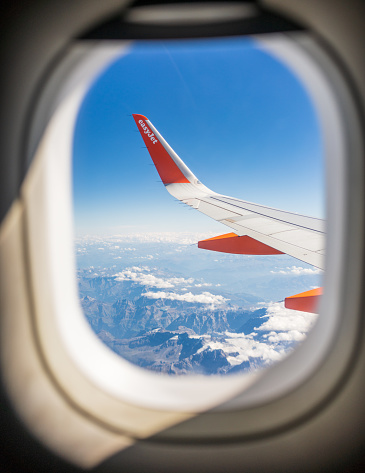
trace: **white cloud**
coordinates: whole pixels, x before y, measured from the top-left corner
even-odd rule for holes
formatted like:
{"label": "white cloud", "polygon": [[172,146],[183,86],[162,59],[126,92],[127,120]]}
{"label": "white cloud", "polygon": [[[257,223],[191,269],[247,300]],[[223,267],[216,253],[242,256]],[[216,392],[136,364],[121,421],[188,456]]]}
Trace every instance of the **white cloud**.
{"label": "white cloud", "polygon": [[141,294],[149,298],[156,299],[162,299],[175,300],[194,303],[211,304],[213,305],[222,304],[229,300],[220,295],[215,295],[208,292],[204,292],[200,294],[195,295],[189,292],[182,294],[167,292],[160,291],[156,292],[149,291],[143,294]]}
{"label": "white cloud", "polygon": [[[284,308],[284,303],[267,303],[267,314],[261,319],[265,320],[267,316],[269,319],[260,325],[260,320],[252,333],[248,334],[226,332],[219,337],[204,336],[204,346],[198,351],[202,351],[209,347],[211,349],[221,349],[226,353],[227,359],[233,367],[245,361],[251,361],[257,360],[257,364],[269,365],[280,360],[288,354],[293,344],[304,340],[308,331],[313,325],[317,318],[316,314],[300,312]],[[263,331],[270,332],[262,334]]]}
{"label": "white cloud", "polygon": [[272,270],[270,272],[274,274],[282,274],[286,275],[290,274],[297,275],[313,275],[322,274],[322,270],[321,270],[317,268],[306,268],[294,266],[290,267],[287,267],[284,269],[276,271]]}
{"label": "white cloud", "polygon": [[175,286],[168,281],[150,274],[145,274],[137,272],[132,271],[128,269],[114,275],[117,281],[131,281],[147,286],[159,288],[171,288]]}
{"label": "white cloud", "polygon": [[[209,347],[211,350],[220,349],[226,353],[227,359],[232,366],[238,365],[245,361],[256,359],[267,364],[278,361],[285,356],[285,352],[282,347],[278,347],[274,345],[259,341],[254,339],[254,335],[249,333],[249,335],[226,332],[220,340],[212,340],[210,336],[204,337],[204,345],[198,352],[198,353]],[[234,353],[236,355],[230,355]]]}
{"label": "white cloud", "polygon": [[176,285],[187,284],[191,284],[195,281],[194,280],[193,278],[179,278],[175,277],[173,278],[169,278],[169,280],[172,284]]}
{"label": "white cloud", "polygon": [[301,332],[297,330],[291,330],[287,332],[271,332],[268,334],[263,335],[263,338],[267,338],[267,340],[271,343],[279,343],[284,341],[288,342],[297,341],[295,342],[303,341],[306,337],[305,333]]}
{"label": "white cloud", "polygon": [[268,320],[254,330],[279,332],[290,331],[298,331],[305,334],[313,325],[318,317],[317,314],[310,313],[299,311],[295,311],[290,309],[286,309],[283,302],[279,303],[272,303],[268,305],[267,312]]}
{"label": "white cloud", "polygon": [[[132,281],[140,284],[146,286],[160,288],[160,289],[167,288],[172,288],[176,286],[181,285],[192,284],[195,280],[192,278],[179,278],[175,277],[169,278],[162,278],[154,275],[150,273],[150,269],[148,267],[144,266],[141,267],[133,266],[122,271],[114,275],[117,281]],[[147,272],[149,274],[144,274]]]}
{"label": "white cloud", "polygon": [[147,255],[145,256],[138,256],[134,257],[134,259],[141,260],[150,260],[154,259],[154,256],[152,255]]}
{"label": "white cloud", "polygon": [[[268,320],[254,329],[256,330],[248,334],[226,332],[219,337],[207,335],[203,337],[204,342],[204,346],[199,350],[200,352],[208,348],[213,349],[221,349],[226,353],[227,359],[232,366],[238,365],[245,361],[256,362],[259,364],[269,365],[280,360],[288,354],[293,344],[304,340],[308,331],[313,325],[317,318],[316,314],[307,313],[285,309],[284,303],[269,303],[267,311]],[[269,333],[262,334],[266,329]]]}
{"label": "white cloud", "polygon": [[134,266],[130,268],[127,268],[127,270],[129,270],[137,272],[142,272],[144,271],[149,272],[150,270],[150,268],[146,266],[138,267],[140,266]]}

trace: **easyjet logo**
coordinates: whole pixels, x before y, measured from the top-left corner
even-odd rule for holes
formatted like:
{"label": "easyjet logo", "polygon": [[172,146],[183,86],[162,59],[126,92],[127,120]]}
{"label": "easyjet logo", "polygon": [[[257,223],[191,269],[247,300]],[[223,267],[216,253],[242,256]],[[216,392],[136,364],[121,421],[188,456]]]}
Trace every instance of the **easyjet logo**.
{"label": "easyjet logo", "polygon": [[139,120],[139,124],[140,124],[142,129],[144,130],[144,134],[147,134],[148,138],[149,137],[153,144],[155,144],[157,143],[157,139],[155,137],[154,133],[152,133],[143,121],[144,120]]}

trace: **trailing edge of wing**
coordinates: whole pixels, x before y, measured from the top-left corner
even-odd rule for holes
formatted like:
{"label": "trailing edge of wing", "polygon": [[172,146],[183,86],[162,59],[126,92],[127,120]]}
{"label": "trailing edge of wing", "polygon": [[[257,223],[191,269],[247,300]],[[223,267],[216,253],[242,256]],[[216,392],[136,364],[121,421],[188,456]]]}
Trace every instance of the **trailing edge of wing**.
{"label": "trailing edge of wing", "polygon": [[325,240],[323,220],[280,210],[219,194],[214,192],[202,184],[167,143],[161,135],[148,119],[142,115],[134,114],[134,119],[162,181],[171,195],[193,208],[233,229],[236,236],[247,236],[280,253],[285,253],[321,269],[324,269]]}

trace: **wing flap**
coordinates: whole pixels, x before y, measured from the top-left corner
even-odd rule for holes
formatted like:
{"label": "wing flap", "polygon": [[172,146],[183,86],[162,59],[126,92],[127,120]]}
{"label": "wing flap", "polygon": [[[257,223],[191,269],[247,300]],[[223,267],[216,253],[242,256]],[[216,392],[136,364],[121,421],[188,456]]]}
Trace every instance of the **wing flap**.
{"label": "wing flap", "polygon": [[239,214],[230,210],[224,208],[213,204],[207,203],[206,201],[202,200],[201,200],[197,210],[214,219],[220,221],[228,218],[239,217]]}
{"label": "wing flap", "polygon": [[324,221],[320,219],[285,211],[237,199],[218,194],[212,195],[211,199],[217,202],[217,205],[223,205],[231,210],[240,212],[244,211],[248,211],[258,215],[271,218],[280,222],[288,223],[314,232],[324,233],[325,229]]}
{"label": "wing flap", "polygon": [[[317,267],[317,268],[324,269],[324,256],[323,252],[317,252],[305,247],[308,246],[306,241],[301,246],[300,242],[288,242],[278,237],[282,234],[280,233],[273,236],[264,234],[235,223],[226,220],[219,222],[223,223],[234,230],[239,236],[247,235],[254,239],[259,241],[282,252],[294,257],[302,261]],[[308,231],[308,240],[313,235]]]}
{"label": "wing flap", "polygon": [[324,245],[324,238],[320,235],[314,235],[304,230],[291,229],[280,233],[272,235],[272,236],[281,240],[285,242],[294,244],[303,248],[316,252],[322,250]]}
{"label": "wing flap", "polygon": [[246,228],[257,231],[266,235],[272,235],[281,232],[288,231],[288,225],[284,223],[262,217],[254,217],[250,219],[247,218],[243,220],[236,220],[236,223],[245,227]]}

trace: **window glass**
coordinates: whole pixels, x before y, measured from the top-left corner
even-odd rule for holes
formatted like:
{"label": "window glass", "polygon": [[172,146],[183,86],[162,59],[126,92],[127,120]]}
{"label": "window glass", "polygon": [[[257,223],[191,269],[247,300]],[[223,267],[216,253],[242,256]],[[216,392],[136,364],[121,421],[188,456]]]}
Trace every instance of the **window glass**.
{"label": "window glass", "polygon": [[86,318],[99,338],[115,352],[137,365],[156,372],[176,375],[241,373],[268,366],[281,359],[303,340],[317,318],[317,314],[285,309],[284,298],[321,286],[321,270],[285,254],[268,256],[230,254],[199,249],[197,241],[234,231],[173,198],[162,183],[131,114],[141,114],[147,117],[174,150],[204,185],[221,194],[300,214],[324,219],[323,149],[316,112],[300,80],[289,69],[252,39],[242,38],[219,39],[161,42],[134,42],[125,56],[112,64],[91,87],[80,109],[75,130],[73,156],[74,214],[76,234],[75,243],[80,301]]}

